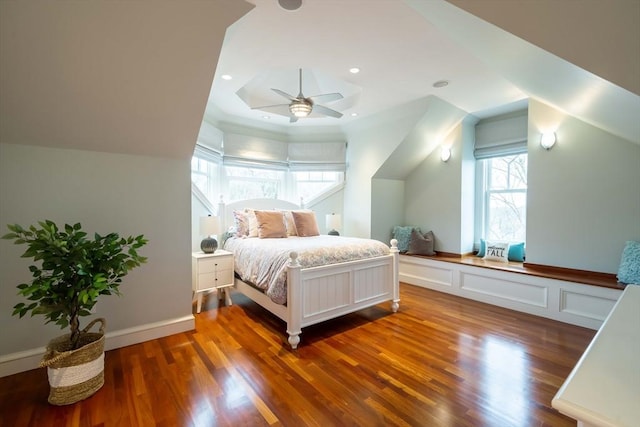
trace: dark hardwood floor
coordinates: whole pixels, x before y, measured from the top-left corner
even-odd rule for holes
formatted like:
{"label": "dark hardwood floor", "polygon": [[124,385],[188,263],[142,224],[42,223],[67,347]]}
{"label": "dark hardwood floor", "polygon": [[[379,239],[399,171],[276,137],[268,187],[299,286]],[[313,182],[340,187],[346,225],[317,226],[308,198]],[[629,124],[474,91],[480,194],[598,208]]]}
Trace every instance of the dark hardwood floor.
{"label": "dark hardwood floor", "polygon": [[58,408],[47,403],[48,385],[44,368],[0,379],[0,426],[360,426],[573,426],[577,424],[551,408],[550,401],[596,332],[404,284],[401,285],[400,312],[392,314],[386,304],[303,329],[301,347],[295,351],[287,349],[284,323],[238,293],[233,295],[234,306],[219,308],[215,294],[205,300],[202,313],[196,315],[196,330],[107,352],[105,363],[105,386],[93,396],[77,404]]}

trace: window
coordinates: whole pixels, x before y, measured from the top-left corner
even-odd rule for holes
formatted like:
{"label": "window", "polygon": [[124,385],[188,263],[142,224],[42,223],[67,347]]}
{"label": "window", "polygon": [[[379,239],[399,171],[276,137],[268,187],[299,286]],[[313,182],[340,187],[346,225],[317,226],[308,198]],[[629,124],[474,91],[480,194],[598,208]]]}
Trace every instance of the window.
{"label": "window", "polygon": [[209,201],[216,201],[222,191],[219,187],[218,170],[219,168],[217,162],[194,156],[191,163],[191,176],[192,182]]}
{"label": "window", "polygon": [[[291,171],[281,165],[272,166],[266,165],[253,166],[249,164],[245,165],[237,163],[224,165],[221,156],[198,146],[191,161],[192,181],[197,190],[193,190],[197,197],[204,198],[211,208],[217,205],[220,195],[223,194],[226,202],[255,198],[277,198],[299,203],[301,198],[308,205],[342,187],[344,179],[344,171],[319,170],[306,170],[298,165],[295,171]],[[318,165],[311,165],[312,169]]]}
{"label": "window", "polygon": [[339,185],[343,183],[344,172],[328,171],[298,171],[292,173],[294,179],[297,198],[302,198],[304,201],[309,202],[322,195]]}
{"label": "window", "polygon": [[227,188],[228,200],[231,201],[258,198],[282,198],[284,195],[284,171],[245,167],[239,166],[225,166],[224,168]]}
{"label": "window", "polygon": [[480,208],[481,212],[480,236],[488,240],[497,240],[513,242],[525,241],[526,227],[527,173],[527,154],[517,154],[478,160],[480,179],[481,204]]}

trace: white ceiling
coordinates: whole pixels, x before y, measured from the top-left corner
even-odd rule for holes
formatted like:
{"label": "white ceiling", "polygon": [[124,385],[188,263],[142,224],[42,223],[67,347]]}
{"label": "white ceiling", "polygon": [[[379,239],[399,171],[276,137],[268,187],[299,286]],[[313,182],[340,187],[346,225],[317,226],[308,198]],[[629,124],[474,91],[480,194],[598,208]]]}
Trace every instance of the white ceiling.
{"label": "white ceiling", "polygon": [[[519,101],[534,97],[620,136],[640,143],[640,126],[632,114],[640,114],[640,100],[638,96],[533,45],[446,2],[437,0],[303,0],[299,10],[289,11],[280,7],[277,0],[246,0],[256,7],[227,30],[204,118],[215,124],[229,123],[289,133],[312,127],[334,131],[354,121],[430,95],[436,96],[458,108],[479,117],[493,115],[522,105]],[[298,68],[303,68],[309,78],[302,87],[305,96],[329,92],[345,92],[346,99],[325,105],[344,113],[343,118],[311,117],[292,123],[285,117],[250,108],[236,93],[255,98],[252,106],[285,103],[285,99],[269,90],[274,87],[294,95],[298,94]],[[450,81],[447,87],[434,88],[433,83],[440,80]],[[361,68],[360,74],[350,74],[350,67]],[[325,76],[314,82],[313,74]],[[231,80],[222,80],[224,74],[232,76]]]}

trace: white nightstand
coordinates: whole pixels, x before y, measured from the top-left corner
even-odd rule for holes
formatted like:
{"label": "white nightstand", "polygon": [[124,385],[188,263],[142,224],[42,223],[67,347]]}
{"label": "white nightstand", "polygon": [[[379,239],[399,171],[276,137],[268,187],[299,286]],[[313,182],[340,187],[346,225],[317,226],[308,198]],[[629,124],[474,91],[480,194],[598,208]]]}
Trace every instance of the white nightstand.
{"label": "white nightstand", "polygon": [[197,297],[197,303],[196,312],[200,313],[201,309],[203,292],[215,289],[219,292],[225,294],[225,300],[227,305],[232,305],[230,294],[228,288],[234,285],[234,262],[232,253],[224,250],[218,249],[214,253],[210,254],[199,252],[192,253],[192,288],[194,295],[194,301]]}

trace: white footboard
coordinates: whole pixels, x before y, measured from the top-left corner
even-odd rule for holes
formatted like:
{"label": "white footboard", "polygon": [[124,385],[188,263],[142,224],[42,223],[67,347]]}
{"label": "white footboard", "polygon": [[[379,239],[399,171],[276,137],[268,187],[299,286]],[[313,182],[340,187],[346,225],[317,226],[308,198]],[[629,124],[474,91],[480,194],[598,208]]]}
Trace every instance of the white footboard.
{"label": "white footboard", "polygon": [[399,306],[398,252],[397,241],[392,240],[391,253],[385,256],[325,266],[302,269],[297,260],[297,253],[291,252],[287,275],[287,331],[291,347],[295,349],[300,341],[301,328],[311,325],[387,301],[391,301],[391,308],[393,312],[397,311]]}

